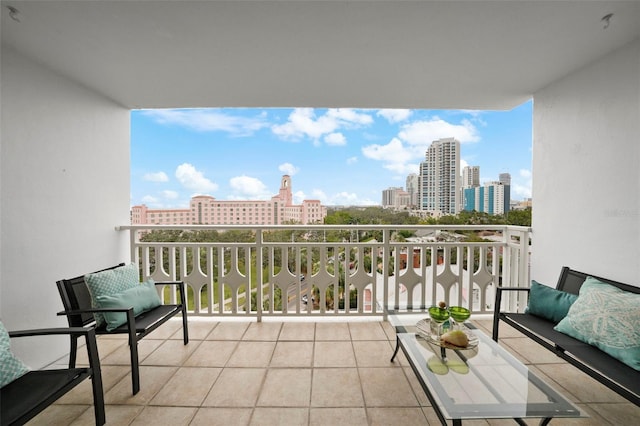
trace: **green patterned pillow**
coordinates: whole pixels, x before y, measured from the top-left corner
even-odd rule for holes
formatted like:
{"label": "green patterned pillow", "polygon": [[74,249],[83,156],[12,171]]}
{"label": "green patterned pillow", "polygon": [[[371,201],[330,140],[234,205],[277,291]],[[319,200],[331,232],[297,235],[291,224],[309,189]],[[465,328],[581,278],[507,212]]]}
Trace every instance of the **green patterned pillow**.
{"label": "green patterned pillow", "polygon": [[[133,307],[135,316],[141,313],[146,312],[160,305],[161,301],[157,292],[154,281],[150,280],[139,285],[137,285],[122,292],[112,295],[106,295],[98,296],[97,300],[101,307],[108,308]],[[127,322],[126,313],[122,312],[110,312],[103,314],[107,324],[107,331],[112,331]]]}
{"label": "green patterned pillow", "polygon": [[[102,308],[97,299],[99,296],[112,295],[122,292],[140,283],[138,267],[133,263],[105,271],[85,275],[84,278],[91,296],[93,308]],[[100,327],[106,323],[103,313],[94,313],[94,317],[96,321],[96,326]]]}
{"label": "green patterned pillow", "polygon": [[0,323],[0,388],[1,388],[17,379],[27,373],[29,369],[24,363],[14,356],[10,348],[10,338],[7,331],[1,321]]}
{"label": "green patterned pillow", "polygon": [[597,347],[608,354],[635,369],[640,371],[640,295],[622,290],[616,287],[602,282],[589,276],[581,287],[578,299],[574,302],[565,318],[556,325],[555,330]]}

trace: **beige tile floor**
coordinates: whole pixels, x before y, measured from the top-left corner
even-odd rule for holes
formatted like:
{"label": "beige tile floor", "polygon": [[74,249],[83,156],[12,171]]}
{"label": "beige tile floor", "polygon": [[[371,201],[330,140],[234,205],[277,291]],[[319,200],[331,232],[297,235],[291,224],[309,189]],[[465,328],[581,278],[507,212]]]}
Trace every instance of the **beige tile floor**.
{"label": "beige tile floor", "polygon": [[[402,354],[394,363],[388,362],[395,343],[394,329],[386,322],[372,321],[346,322],[261,322],[223,321],[195,318],[190,321],[190,344],[182,345],[180,323],[171,321],[140,342],[141,386],[140,393],[132,397],[127,343],[119,336],[101,336],[99,341],[106,405],[107,424],[112,425],[388,425],[438,425],[438,419]],[[501,344],[589,414],[589,418],[552,420],[551,425],[636,425],[640,416],[640,408],[631,404],[506,326],[501,326]],[[94,423],[90,383],[86,381],[34,419],[31,425],[90,425]],[[492,425],[515,424],[512,420],[466,421],[470,425]],[[478,327],[489,335],[490,320],[474,321]],[[539,420],[531,420],[528,424],[538,424]]]}

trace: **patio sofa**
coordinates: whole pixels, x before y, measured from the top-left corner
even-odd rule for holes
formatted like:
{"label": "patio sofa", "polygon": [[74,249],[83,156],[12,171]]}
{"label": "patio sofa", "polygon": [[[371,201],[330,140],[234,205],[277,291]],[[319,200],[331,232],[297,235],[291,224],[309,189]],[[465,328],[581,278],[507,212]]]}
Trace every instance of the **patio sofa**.
{"label": "patio sofa", "polygon": [[[636,405],[640,406],[640,332],[638,328],[640,312],[640,288],[563,267],[555,289],[532,281],[531,288],[509,287],[497,287],[493,325],[493,340],[498,341],[500,320],[511,326]],[[505,312],[501,310],[503,292],[527,292],[528,306],[524,313]]]}

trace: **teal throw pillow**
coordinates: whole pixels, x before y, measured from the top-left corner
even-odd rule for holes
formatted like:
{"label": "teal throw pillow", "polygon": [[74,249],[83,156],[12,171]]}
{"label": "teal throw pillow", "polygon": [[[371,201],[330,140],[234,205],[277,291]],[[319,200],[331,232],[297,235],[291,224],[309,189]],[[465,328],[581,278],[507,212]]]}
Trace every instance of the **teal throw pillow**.
{"label": "teal throw pillow", "polygon": [[[100,296],[116,294],[138,285],[140,283],[138,267],[133,263],[105,271],[85,275],[85,279],[92,301],[92,308],[98,308],[102,307],[96,299]],[[100,327],[106,323],[102,313],[94,313],[94,317],[96,321],[96,326]]]}
{"label": "teal throw pillow", "polygon": [[1,321],[0,323],[0,388],[1,388],[17,379],[25,374],[29,371],[29,368],[12,353],[10,347],[10,338],[7,331]]}
{"label": "teal throw pillow", "polygon": [[578,296],[573,294],[562,291],[540,284],[534,280],[531,285],[529,296],[529,302],[526,312],[549,320],[557,324],[566,316],[572,304],[574,303]]}
{"label": "teal throw pillow", "polygon": [[555,330],[597,347],[608,354],[635,369],[640,371],[640,294],[625,291],[588,276],[581,287],[579,296],[570,309],[566,317],[556,325]]}
{"label": "teal throw pillow", "polygon": [[[161,302],[153,280],[148,281],[117,294],[98,296],[97,300],[101,307],[106,308],[126,308],[133,307],[134,315],[138,315],[154,308],[160,306]],[[122,325],[127,321],[125,312],[109,312],[103,314],[107,324],[106,331],[112,331]]]}

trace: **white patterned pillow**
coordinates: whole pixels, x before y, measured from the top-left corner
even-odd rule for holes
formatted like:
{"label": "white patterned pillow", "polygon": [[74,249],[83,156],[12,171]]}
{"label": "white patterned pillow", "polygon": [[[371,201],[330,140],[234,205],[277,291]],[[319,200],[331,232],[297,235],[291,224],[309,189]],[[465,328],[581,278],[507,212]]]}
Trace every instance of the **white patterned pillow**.
{"label": "white patterned pillow", "polygon": [[15,357],[10,348],[10,338],[7,331],[1,321],[0,324],[0,389],[28,372],[29,368],[17,358]]}
{"label": "white patterned pillow", "polygon": [[580,288],[579,296],[569,310],[567,316],[556,325],[555,329],[577,339],[595,346],[633,368],[640,371],[640,294],[632,293],[602,282],[592,277],[588,277]]}
{"label": "white patterned pillow", "polygon": [[[132,262],[130,264],[105,271],[85,275],[84,278],[90,293],[92,301],[92,307],[97,308],[102,308],[97,297],[104,296],[115,295],[140,284],[138,266]],[[106,324],[103,314],[99,313],[94,313],[94,317],[96,321],[96,326],[99,327]]]}

